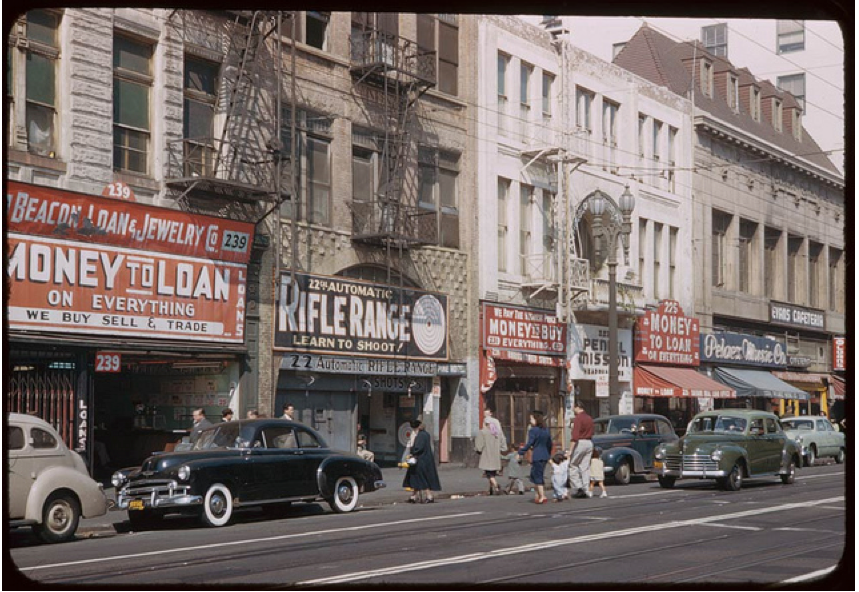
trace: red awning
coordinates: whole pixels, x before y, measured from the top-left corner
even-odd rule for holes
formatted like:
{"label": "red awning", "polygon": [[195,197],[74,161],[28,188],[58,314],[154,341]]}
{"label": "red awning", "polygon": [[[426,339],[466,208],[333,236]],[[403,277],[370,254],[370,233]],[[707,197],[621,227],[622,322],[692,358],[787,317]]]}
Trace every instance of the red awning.
{"label": "red awning", "polygon": [[811,385],[815,388],[823,388],[825,383],[823,381],[829,378],[829,375],[817,373],[812,373],[785,371],[772,371],[771,373],[778,378],[789,383],[798,383]]}
{"label": "red awning", "polygon": [[846,382],[841,378],[835,375],[829,375],[830,383],[832,384],[834,392],[831,398],[834,400],[844,400],[846,393]]}
{"label": "red awning", "polygon": [[736,398],[736,391],[694,370],[687,368],[653,366],[649,365],[639,365],[634,368],[634,392],[636,396],[653,397],[693,397]]}

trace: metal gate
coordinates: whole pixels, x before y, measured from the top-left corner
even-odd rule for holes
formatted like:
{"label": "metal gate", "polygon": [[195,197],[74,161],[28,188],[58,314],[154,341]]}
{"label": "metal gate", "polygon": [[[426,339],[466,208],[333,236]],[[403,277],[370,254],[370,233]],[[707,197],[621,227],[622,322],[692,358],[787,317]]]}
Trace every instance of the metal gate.
{"label": "metal gate", "polygon": [[52,425],[59,433],[66,445],[74,450],[76,386],[76,371],[72,368],[55,369],[47,368],[17,369],[11,373],[7,393],[7,409],[11,412],[31,414],[40,417]]}

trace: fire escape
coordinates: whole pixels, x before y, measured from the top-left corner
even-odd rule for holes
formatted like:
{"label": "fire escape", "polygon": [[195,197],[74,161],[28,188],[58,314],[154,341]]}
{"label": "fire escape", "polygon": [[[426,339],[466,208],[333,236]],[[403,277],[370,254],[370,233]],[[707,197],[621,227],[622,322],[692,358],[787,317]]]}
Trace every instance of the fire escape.
{"label": "fire escape", "polygon": [[436,51],[420,51],[415,42],[369,26],[353,32],[351,42],[351,71],[355,85],[368,85],[380,93],[383,129],[380,133],[381,150],[378,187],[370,200],[353,201],[353,241],[364,244],[403,249],[434,242],[436,222],[433,213],[419,208],[417,191],[409,191],[405,184],[410,162],[414,159],[412,132],[415,122],[416,105],[420,97],[436,84]]}
{"label": "fire escape", "polygon": [[[220,85],[214,119],[220,122],[219,130],[212,124],[212,136],[188,137],[168,143],[166,183],[173,198],[183,199],[190,194],[216,196],[245,203],[250,206],[275,199],[279,188],[277,179],[281,155],[280,132],[276,127],[280,106],[279,94],[274,98],[275,88],[267,96],[262,90],[270,85],[273,67],[280,72],[276,62],[281,56],[272,56],[267,47],[267,40],[278,32],[279,11],[227,11],[228,18],[225,24],[227,45],[220,74],[226,83]],[[193,34],[194,23],[185,23],[190,11],[175,11],[171,18],[180,19],[184,39]]]}

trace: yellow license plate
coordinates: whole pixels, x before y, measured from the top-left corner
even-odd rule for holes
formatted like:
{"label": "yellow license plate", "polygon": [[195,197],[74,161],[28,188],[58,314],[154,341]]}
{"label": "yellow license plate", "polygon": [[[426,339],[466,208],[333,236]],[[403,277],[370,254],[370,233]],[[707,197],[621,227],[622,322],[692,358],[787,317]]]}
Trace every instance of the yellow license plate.
{"label": "yellow license plate", "polygon": [[129,503],[128,509],[131,510],[141,510],[145,509],[145,505],[143,501],[144,500],[131,500]]}
{"label": "yellow license plate", "polygon": [[660,469],[663,467],[663,463],[660,461],[654,461],[654,465],[653,463],[654,468],[659,469]]}

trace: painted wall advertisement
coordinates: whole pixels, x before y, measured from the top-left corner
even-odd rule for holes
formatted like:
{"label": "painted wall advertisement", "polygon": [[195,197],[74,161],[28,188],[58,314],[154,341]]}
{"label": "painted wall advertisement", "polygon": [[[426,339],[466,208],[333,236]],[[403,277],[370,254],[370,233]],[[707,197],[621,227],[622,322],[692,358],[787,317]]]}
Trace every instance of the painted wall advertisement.
{"label": "painted wall advertisement", "polygon": [[638,318],[635,337],[635,361],[639,362],[691,366],[698,366],[700,362],[699,346],[700,342],[699,323],[697,319],[685,316],[678,302],[671,300],[662,300],[657,310],[648,311]]}
{"label": "painted wall advertisement", "polygon": [[700,350],[701,360],[705,362],[736,364],[776,368],[784,368],[787,364],[786,348],[783,341],[759,336],[725,332],[718,332],[700,336],[701,343]]}
{"label": "painted wall advertisement", "polygon": [[447,295],[413,289],[375,284],[350,279],[296,273],[294,277],[287,271],[280,278],[276,311],[275,348],[309,352],[363,355],[384,358],[403,358],[445,361],[448,357],[448,324]]}
{"label": "painted wall advertisement", "polygon": [[9,181],[7,195],[7,238],[9,294],[8,315],[10,329],[161,338],[231,343],[243,343],[247,269],[253,235],[253,224]]}
{"label": "painted wall advertisement", "polygon": [[[609,376],[609,331],[607,327],[581,324],[572,324],[570,334],[570,342],[569,379],[574,380],[580,379],[589,380],[596,380],[600,375]],[[628,329],[618,329],[618,377],[620,382],[632,382],[632,331]]]}
{"label": "painted wall advertisement", "polygon": [[566,351],[566,324],[560,322],[554,314],[538,310],[484,303],[482,303],[482,336],[484,348],[488,349],[519,352],[523,353],[556,356],[563,356]]}
{"label": "painted wall advertisement", "polygon": [[833,371],[847,371],[847,345],[845,337],[833,337],[833,353],[832,357],[833,361]]}

